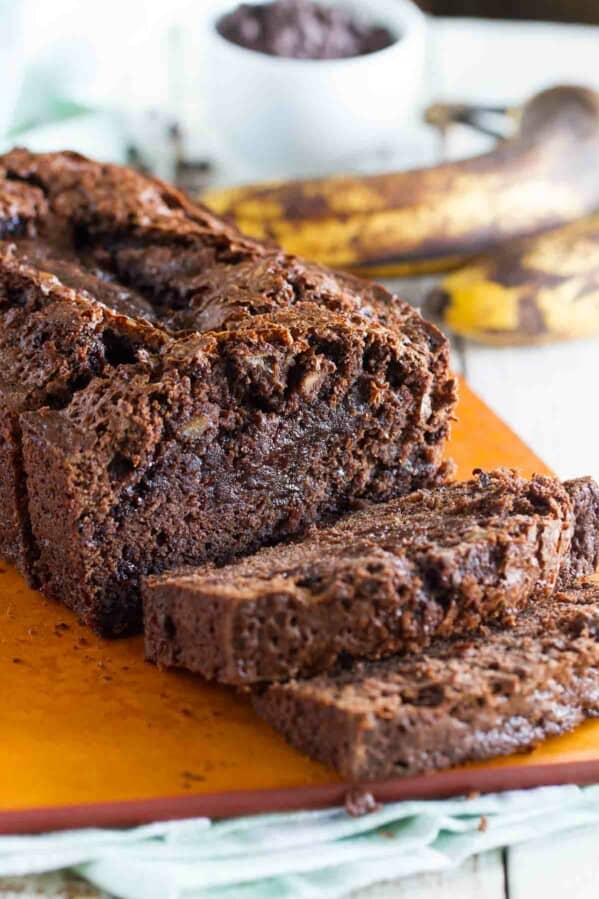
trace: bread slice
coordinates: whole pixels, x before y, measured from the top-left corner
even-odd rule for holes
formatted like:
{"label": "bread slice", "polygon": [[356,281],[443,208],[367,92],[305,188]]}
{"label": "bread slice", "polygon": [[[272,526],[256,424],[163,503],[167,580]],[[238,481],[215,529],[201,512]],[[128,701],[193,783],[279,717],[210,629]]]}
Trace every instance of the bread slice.
{"label": "bread slice", "polygon": [[254,704],[258,712],[298,749],[338,770],[347,780],[358,781],[417,774],[531,749],[545,738],[569,731],[585,719],[599,714],[599,583],[587,580],[546,600],[535,602],[522,612],[511,630],[497,624],[468,639],[441,640],[421,654],[375,662],[361,662],[312,679],[275,684],[254,692]]}
{"label": "bread slice", "polygon": [[[85,387],[94,377],[107,376],[112,367],[140,362],[166,341],[166,335],[149,324],[152,309],[130,291],[116,287],[96,274],[87,273],[74,263],[52,256],[51,249],[39,241],[21,240],[19,244],[0,242],[0,496],[0,552],[3,558],[15,565],[35,584],[37,555],[32,534],[22,450],[21,414],[45,407],[57,409],[68,405],[74,394]],[[89,299],[91,290],[105,302]],[[139,318],[130,317],[137,307]],[[61,281],[51,272],[59,270]]]}
{"label": "bread slice", "polygon": [[[354,513],[330,527],[313,530],[303,541],[267,549],[225,567],[168,573],[147,579],[144,592],[146,654],[160,664],[180,666],[226,683],[248,683],[308,675],[331,668],[343,656],[374,658],[425,646],[433,636],[467,633],[494,617],[508,616],[522,608],[532,594],[553,591],[561,566],[567,565],[576,515],[567,489],[554,478],[537,476],[528,481],[508,469],[476,474],[471,481],[423,491]],[[594,497],[596,504],[585,502],[575,511],[586,516],[586,527],[598,531],[597,488],[592,481],[576,482],[575,495]]]}
{"label": "bread slice", "polygon": [[323,518],[342,514],[358,500],[383,500],[445,479],[448,469],[442,455],[455,401],[455,382],[449,372],[447,341],[412,308],[375,286],[310,265],[250,239],[165,185],[127,169],[96,163],[72,153],[35,155],[19,149],[0,158],[0,401],[4,412],[0,442],[0,554],[16,563],[49,595],[63,600],[101,634],[129,632],[141,627],[140,576],[177,565],[226,560],[290,536]]}

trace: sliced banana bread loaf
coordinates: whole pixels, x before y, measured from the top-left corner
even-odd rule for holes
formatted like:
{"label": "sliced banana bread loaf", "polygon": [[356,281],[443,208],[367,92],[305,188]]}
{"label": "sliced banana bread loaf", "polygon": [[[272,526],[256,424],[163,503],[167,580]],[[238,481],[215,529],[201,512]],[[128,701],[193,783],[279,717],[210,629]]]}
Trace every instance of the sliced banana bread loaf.
{"label": "sliced banana bread loaf", "polygon": [[344,777],[356,781],[422,773],[466,762],[529,750],[544,738],[570,731],[586,718],[599,715],[599,584],[589,581],[528,606],[510,630],[496,625],[467,640],[440,640],[424,653],[376,662],[361,662],[312,679],[272,685],[253,694],[256,710],[301,751],[336,768]]}
{"label": "sliced banana bread loaf", "polygon": [[[471,481],[420,492],[357,512],[330,527],[313,530],[303,541],[267,549],[219,569],[208,567],[196,571],[167,573],[147,580],[144,591],[146,654],[160,664],[181,666],[227,683],[248,683],[314,673],[331,668],[341,656],[376,658],[426,645],[433,636],[468,632],[493,617],[509,615],[523,606],[532,594],[553,591],[561,566],[567,563],[576,514],[567,489],[553,478],[539,476],[527,480],[506,469],[488,473],[477,473]],[[588,525],[598,530],[597,514]],[[588,491],[598,490],[591,482]]]}
{"label": "sliced banana bread loaf", "polygon": [[443,448],[455,402],[455,382],[449,373],[447,341],[409,306],[375,286],[313,266],[249,239],[165,185],[124,168],[96,163],[70,153],[35,155],[19,149],[0,158],[0,399],[4,412],[0,442],[0,554],[18,563],[47,594],[62,599],[101,633],[126,632],[140,627],[139,577],[175,565],[219,561],[291,535],[325,516],[343,513],[358,499],[382,500],[446,478]]}

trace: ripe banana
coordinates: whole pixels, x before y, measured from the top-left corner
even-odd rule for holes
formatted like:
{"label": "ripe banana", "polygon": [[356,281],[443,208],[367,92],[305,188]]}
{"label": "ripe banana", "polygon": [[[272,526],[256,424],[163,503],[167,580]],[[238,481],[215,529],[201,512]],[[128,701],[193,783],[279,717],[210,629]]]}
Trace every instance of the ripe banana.
{"label": "ripe banana", "polygon": [[273,240],[289,252],[339,268],[359,269],[382,276],[448,270],[460,260],[507,240],[534,233],[572,221],[599,209],[599,93],[582,88],[559,87],[539,93],[520,110],[518,132],[488,154],[427,169],[368,176],[348,175],[312,180],[275,183],[208,192],[202,199],[213,211],[230,216],[248,234]]}
{"label": "ripe banana", "polygon": [[425,304],[425,313],[441,321],[454,333],[480,342],[497,345],[533,344],[599,334],[599,214],[554,231],[506,245],[487,255],[479,257],[463,268],[448,275],[437,289],[431,292]]}

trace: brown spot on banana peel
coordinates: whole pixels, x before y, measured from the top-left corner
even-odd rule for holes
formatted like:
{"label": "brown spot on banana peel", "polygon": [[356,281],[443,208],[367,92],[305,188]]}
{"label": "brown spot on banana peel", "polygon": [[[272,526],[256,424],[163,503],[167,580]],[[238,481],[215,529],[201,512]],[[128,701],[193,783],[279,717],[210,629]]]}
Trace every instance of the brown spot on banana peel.
{"label": "brown spot on banana peel", "polygon": [[468,261],[468,257],[458,256],[441,256],[418,260],[408,261],[404,263],[399,262],[370,266],[359,266],[350,268],[352,273],[368,279],[389,279],[403,277],[414,277],[414,276],[448,272],[462,266]]}
{"label": "brown spot on banana peel", "polygon": [[532,344],[599,334],[599,215],[531,239],[511,243],[446,277],[439,288],[427,298],[424,310],[441,321],[453,332],[477,341],[499,345]]}
{"label": "brown spot on banana peel", "polygon": [[486,155],[418,171],[367,176],[345,176],[236,189],[225,194],[215,192],[204,197],[210,206],[233,217],[239,226],[253,236],[272,238],[290,252],[338,267],[384,267],[399,262],[407,274],[411,262],[421,267],[447,256],[470,256],[498,243],[555,227],[599,209],[599,93],[581,88],[561,87],[538,94],[522,110],[519,133]]}

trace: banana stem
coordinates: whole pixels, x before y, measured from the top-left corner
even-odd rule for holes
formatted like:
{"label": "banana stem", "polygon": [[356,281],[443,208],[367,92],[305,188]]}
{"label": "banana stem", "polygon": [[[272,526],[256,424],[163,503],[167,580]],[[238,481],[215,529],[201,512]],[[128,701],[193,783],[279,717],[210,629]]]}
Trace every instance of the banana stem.
{"label": "banana stem", "polygon": [[[499,140],[505,140],[509,135],[505,124],[514,120],[513,110],[509,107],[501,105],[485,104],[452,104],[436,103],[425,110],[424,121],[436,128],[445,135],[450,125],[458,123],[467,125],[475,130]],[[489,117],[500,119],[504,125],[503,129],[485,123],[484,119]]]}

